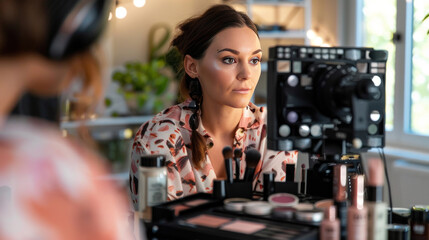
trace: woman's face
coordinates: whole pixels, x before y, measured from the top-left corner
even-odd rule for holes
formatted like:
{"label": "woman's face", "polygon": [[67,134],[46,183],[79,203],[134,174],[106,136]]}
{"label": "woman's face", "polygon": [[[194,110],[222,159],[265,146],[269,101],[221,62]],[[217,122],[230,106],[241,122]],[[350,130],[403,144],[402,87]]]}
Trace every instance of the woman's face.
{"label": "woman's face", "polygon": [[255,33],[249,27],[234,27],[223,30],[217,34],[201,59],[197,61],[197,74],[202,87],[204,103],[208,103],[210,106],[215,105],[226,105],[235,108],[242,108],[247,106],[251,98],[259,79],[261,72],[261,68],[260,63],[262,55],[261,47],[259,39]]}

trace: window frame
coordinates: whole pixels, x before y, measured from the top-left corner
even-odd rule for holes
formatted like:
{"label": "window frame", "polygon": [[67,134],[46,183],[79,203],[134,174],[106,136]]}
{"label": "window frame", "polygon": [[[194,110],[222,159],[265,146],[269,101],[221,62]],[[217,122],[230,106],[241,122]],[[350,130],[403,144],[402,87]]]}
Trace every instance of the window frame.
{"label": "window frame", "polygon": [[[399,148],[429,152],[429,136],[426,136],[410,132],[409,128],[411,119],[411,101],[412,79],[412,62],[413,30],[413,0],[396,0],[397,7],[396,26],[396,33],[400,35],[401,39],[394,42],[396,50],[395,61],[395,75],[394,98],[393,129],[386,132],[385,139],[386,147]],[[363,23],[364,17],[362,12],[363,6],[363,0],[352,0],[344,2],[340,0],[338,3],[340,4],[339,8],[342,13],[340,13],[339,36],[340,44],[347,46],[363,46]]]}

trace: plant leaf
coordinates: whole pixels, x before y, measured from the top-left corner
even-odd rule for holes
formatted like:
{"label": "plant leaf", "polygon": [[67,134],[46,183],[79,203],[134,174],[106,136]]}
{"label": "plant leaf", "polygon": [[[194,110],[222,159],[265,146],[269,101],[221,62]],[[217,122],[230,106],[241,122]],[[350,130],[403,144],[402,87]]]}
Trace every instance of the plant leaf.
{"label": "plant leaf", "polygon": [[422,22],[429,18],[429,13],[423,18]]}
{"label": "plant leaf", "polygon": [[112,100],[110,98],[106,97],[105,100],[105,105],[106,107],[110,107],[112,104]]}

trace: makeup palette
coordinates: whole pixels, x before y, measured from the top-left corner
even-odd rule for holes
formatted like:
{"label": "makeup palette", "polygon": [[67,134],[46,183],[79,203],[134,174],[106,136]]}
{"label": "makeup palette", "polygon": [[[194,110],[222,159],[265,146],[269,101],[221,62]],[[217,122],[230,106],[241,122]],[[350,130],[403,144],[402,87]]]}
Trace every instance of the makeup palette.
{"label": "makeup palette", "polygon": [[153,236],[159,239],[189,239],[190,235],[194,239],[273,239],[317,239],[318,235],[318,230],[316,227],[271,220],[242,215],[240,216],[234,215],[233,213],[219,212],[214,209],[208,210],[197,214],[195,213],[179,217],[171,221],[161,221],[152,226],[152,229],[157,229]]}
{"label": "makeup palette", "polygon": [[213,198],[212,194],[204,193],[199,193],[197,194],[191,195],[180,199],[164,203],[153,207],[152,212],[152,221],[155,222],[166,219],[172,219],[176,217],[180,216],[184,213],[188,213],[202,210],[208,208],[222,205],[221,202]]}
{"label": "makeup palette", "polygon": [[[318,226],[314,224],[308,224],[295,220],[294,215],[297,209],[282,207],[275,207],[267,201],[253,201],[249,199],[241,198],[231,198],[220,201],[215,199],[211,194],[200,193],[169,202],[153,207],[154,212],[152,225],[148,226],[150,238],[165,239],[189,239],[190,235],[194,239],[307,239],[317,239],[318,235]],[[276,197],[284,198],[286,196],[280,195]]]}

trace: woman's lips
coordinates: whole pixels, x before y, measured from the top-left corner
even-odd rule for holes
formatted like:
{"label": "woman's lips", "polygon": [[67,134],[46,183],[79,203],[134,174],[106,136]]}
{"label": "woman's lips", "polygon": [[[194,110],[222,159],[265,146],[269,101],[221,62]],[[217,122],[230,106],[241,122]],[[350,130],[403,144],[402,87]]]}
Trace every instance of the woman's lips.
{"label": "woman's lips", "polygon": [[241,94],[246,94],[250,93],[251,89],[247,88],[242,88],[244,89],[234,89],[233,92]]}

